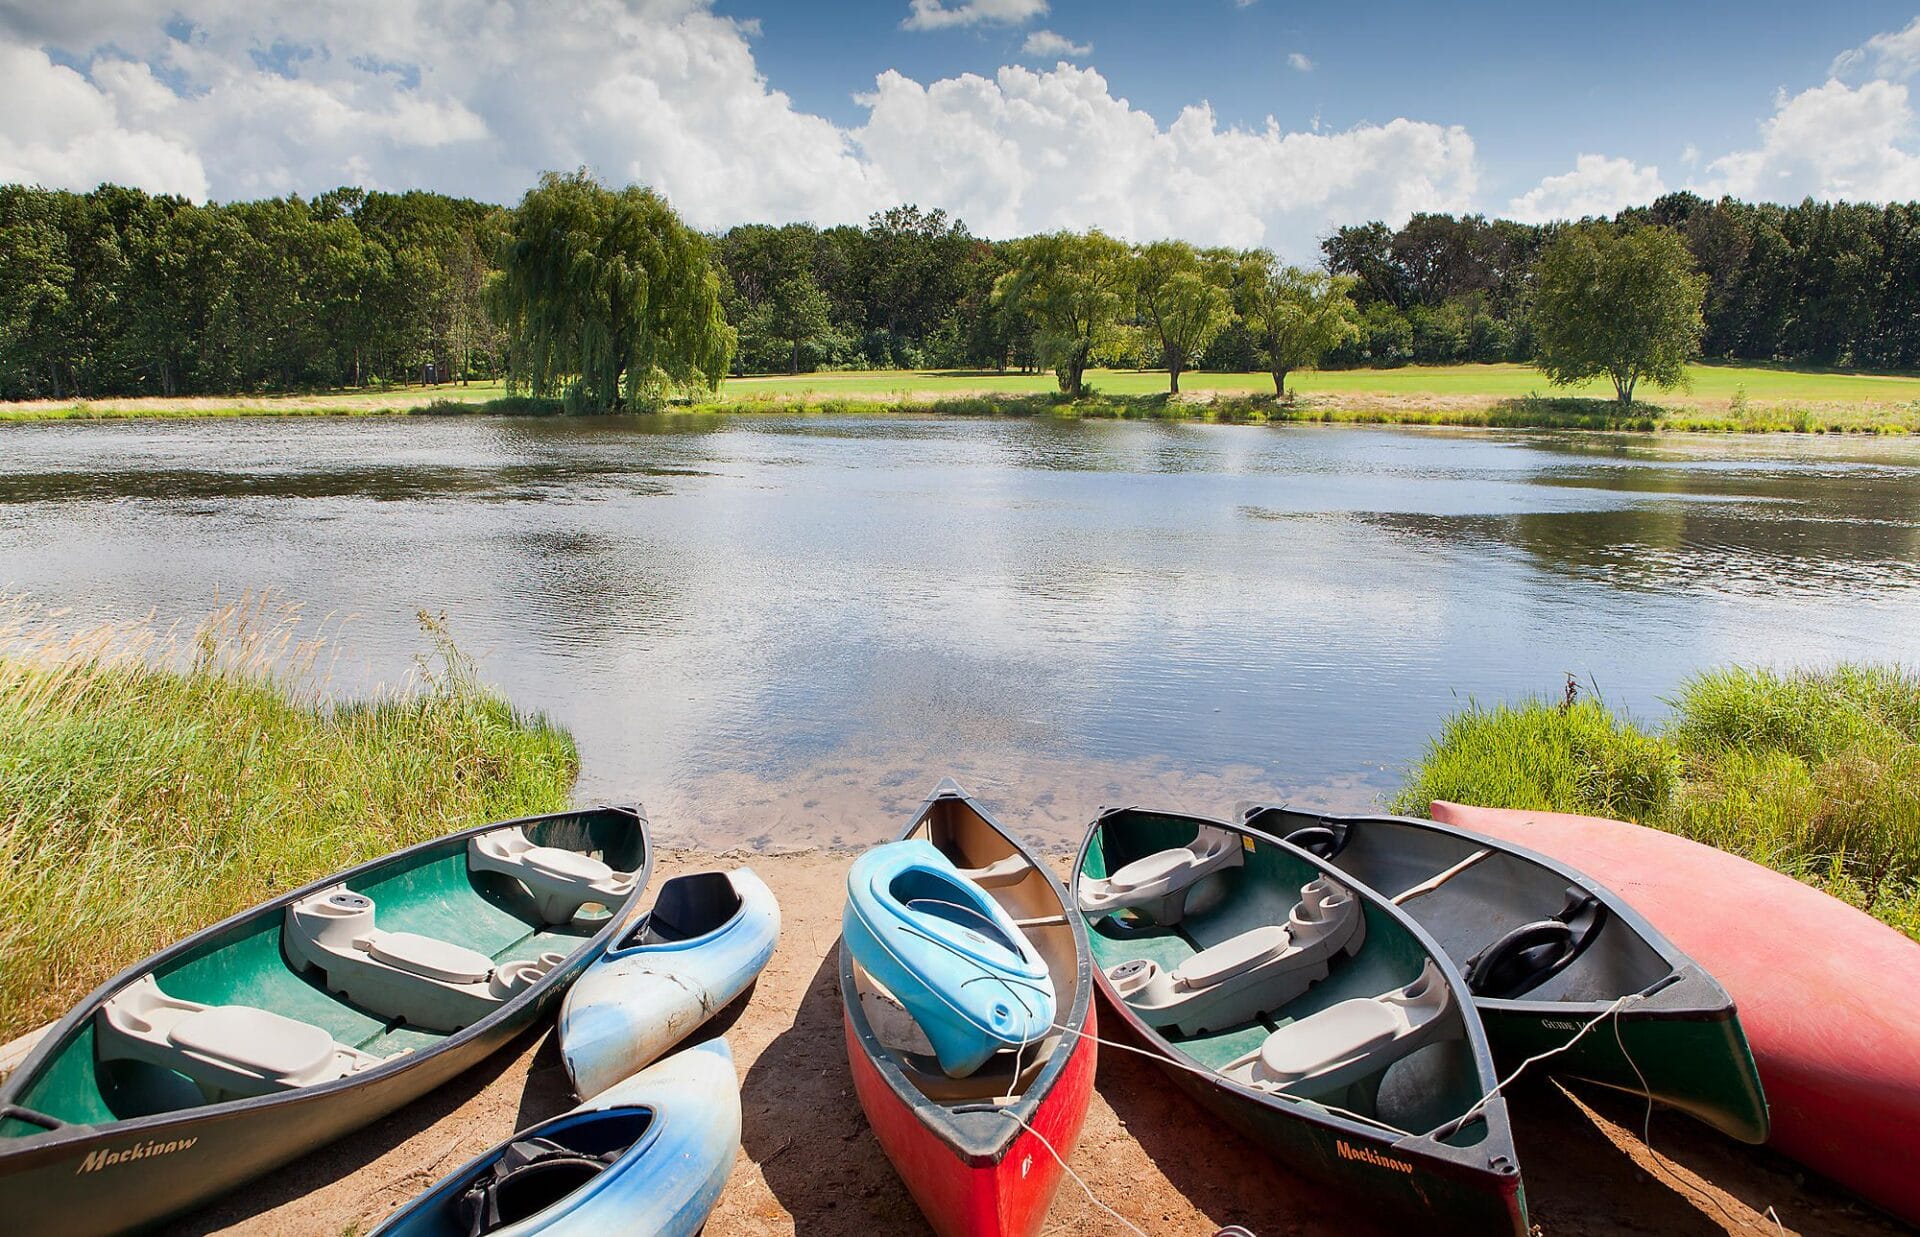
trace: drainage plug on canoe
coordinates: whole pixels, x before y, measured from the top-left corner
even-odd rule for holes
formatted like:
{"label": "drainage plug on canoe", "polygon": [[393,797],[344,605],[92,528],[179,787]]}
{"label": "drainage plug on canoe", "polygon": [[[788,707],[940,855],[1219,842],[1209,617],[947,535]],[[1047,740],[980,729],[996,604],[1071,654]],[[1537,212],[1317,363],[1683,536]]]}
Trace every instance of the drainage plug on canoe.
{"label": "drainage plug on canoe", "polygon": [[1239,837],[1227,829],[1202,825],[1189,845],[1155,852],[1126,864],[1106,879],[1083,877],[1078,886],[1079,907],[1091,917],[1124,910],[1159,926],[1174,926],[1187,914],[1190,900],[1208,876],[1242,864],[1245,855]]}
{"label": "drainage plug on canoe", "polygon": [[1365,915],[1353,892],[1323,876],[1305,885],[1286,925],[1271,924],[1251,929],[1199,951],[1170,972],[1146,958],[1123,962],[1106,971],[1108,978],[1132,1011],[1151,1027],[1176,1026],[1184,1035],[1229,1029],[1285,1006],[1329,974],[1331,961],[1342,953],[1356,954],[1364,943]]}
{"label": "drainage plug on canoe", "polygon": [[878,846],[858,859],[849,873],[842,945],[857,966],[896,999],[924,1033],[942,1070],[952,1078],[968,1077],[997,1052],[1037,1043],[1049,1036],[1056,1017],[1056,992],[1045,963],[1007,912],[929,842],[917,839]]}

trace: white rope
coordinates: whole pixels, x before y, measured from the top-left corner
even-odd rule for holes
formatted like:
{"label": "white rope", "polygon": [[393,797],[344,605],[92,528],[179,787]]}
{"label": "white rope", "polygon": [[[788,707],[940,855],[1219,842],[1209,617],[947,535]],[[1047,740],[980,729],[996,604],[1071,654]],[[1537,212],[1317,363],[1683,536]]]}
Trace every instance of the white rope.
{"label": "white rope", "polygon": [[1042,1144],[1064,1171],[1081,1189],[1092,1203],[1139,1237],[1150,1237],[1147,1233],[1098,1197],[1088,1185],[1057,1151],[1049,1140],[1011,1110],[1003,1111]]}
{"label": "white rope", "polygon": [[[1627,1055],[1618,1030],[1618,1014],[1624,1006],[1633,1001],[1643,999],[1639,992],[1625,994],[1617,999],[1563,1044],[1528,1058],[1472,1106],[1455,1122],[1456,1126],[1462,1125],[1481,1113],[1487,1105],[1531,1066],[1570,1050],[1597,1026],[1611,1018],[1614,1022],[1616,1041],[1629,1064],[1633,1064],[1631,1057]],[[1635,1064],[1635,1072],[1641,1083],[1643,1093],[1647,1093],[1646,1081]]]}

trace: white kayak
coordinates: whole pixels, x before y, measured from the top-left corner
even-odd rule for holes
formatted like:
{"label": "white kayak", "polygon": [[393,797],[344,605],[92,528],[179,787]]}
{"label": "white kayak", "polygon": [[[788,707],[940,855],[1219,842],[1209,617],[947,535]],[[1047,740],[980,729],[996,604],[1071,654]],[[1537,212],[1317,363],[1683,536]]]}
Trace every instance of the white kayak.
{"label": "white kayak", "polygon": [[771,890],[750,868],[728,872],[706,872],[677,877],[664,884],[653,907],[590,966],[569,990],[558,1019],[558,1046],[578,1096],[589,1099],[659,1059],[747,989],[767,963],[779,938],[779,909]]}
{"label": "white kayak", "polygon": [[737,1076],[727,1041],[716,1038],[681,1052],[625,1080],[569,1112],[523,1131],[460,1168],[388,1218],[374,1237],[444,1237],[449,1233],[510,1237],[535,1233],[588,1235],[626,1233],[662,1237],[695,1237],[717,1202],[740,1148],[741,1114]]}

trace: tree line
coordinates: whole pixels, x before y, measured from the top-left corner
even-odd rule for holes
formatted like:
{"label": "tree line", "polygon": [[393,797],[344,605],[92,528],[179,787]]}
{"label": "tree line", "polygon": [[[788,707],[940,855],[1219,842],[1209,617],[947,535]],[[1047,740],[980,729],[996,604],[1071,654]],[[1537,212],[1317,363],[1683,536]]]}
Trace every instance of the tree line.
{"label": "tree line", "polygon": [[710,236],[684,226],[663,198],[644,189],[609,190],[584,173],[547,176],[511,209],[422,191],[397,194],[341,189],[317,196],[205,205],[108,185],[87,194],[0,186],[0,398],[239,393],[508,376],[522,389],[589,407],[630,406],[731,374],[839,368],[1050,369],[1076,394],[1091,366],[1166,368],[1173,390],[1186,370],[1268,370],[1280,391],[1298,367],[1543,359],[1538,324],[1543,254],[1569,234],[1629,236],[1651,226],[1684,242],[1683,267],[1701,279],[1697,346],[1709,357],[1880,368],[1920,368],[1920,204],[1771,206],[1677,194],[1580,228],[1423,213],[1397,229],[1376,222],[1334,231],[1313,268],[1283,263],[1270,252],[1202,248],[1171,240],[1133,246],[1094,231],[986,241],[943,212],[906,205],[873,215],[865,226],[744,225]]}

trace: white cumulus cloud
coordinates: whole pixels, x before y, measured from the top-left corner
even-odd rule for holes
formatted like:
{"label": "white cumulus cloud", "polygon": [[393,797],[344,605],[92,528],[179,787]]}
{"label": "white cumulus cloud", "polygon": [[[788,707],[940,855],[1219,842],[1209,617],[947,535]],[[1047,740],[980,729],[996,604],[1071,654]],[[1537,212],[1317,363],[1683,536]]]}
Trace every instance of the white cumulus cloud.
{"label": "white cumulus cloud", "polygon": [[1287,62],[1294,70],[1302,72],[1311,72],[1314,67],[1314,63],[1306,54],[1299,52],[1291,52],[1287,57]]}
{"label": "white cumulus cloud", "polygon": [[1022,25],[1047,13],[1050,8],[1045,0],[969,0],[949,6],[941,0],[910,0],[909,16],[902,21],[902,28],[910,30],[929,30],[985,24]]}
{"label": "white cumulus cloud", "polygon": [[1024,55],[1045,58],[1080,58],[1088,56],[1093,50],[1091,44],[1078,44],[1050,29],[1031,32],[1023,42],[1022,51]]}
{"label": "white cumulus cloud", "polygon": [[209,190],[206,171],[195,152],[175,137],[129,123],[150,76],[142,80],[143,67],[109,61],[108,83],[118,82],[119,89],[103,89],[68,67],[56,64],[40,49],[0,43],[0,183],[16,182],[83,191],[107,181],[137,186],[153,192],[204,198]]}
{"label": "white cumulus cloud", "polygon": [[1112,93],[1098,71],[1061,65],[1046,73],[1006,66],[991,79],[970,74],[923,85],[895,71],[883,72],[867,102],[871,117],[854,135],[868,160],[894,185],[911,186],[911,197],[958,214],[985,235],[1004,236],[1045,229],[1099,227],[1132,240],[1175,235],[1206,243],[1276,245],[1293,261],[1315,260],[1317,237],[1338,224],[1374,217],[1400,222],[1415,210],[1467,210],[1478,180],[1473,141],[1464,129],[1402,119],[1335,132],[1292,132],[1271,121],[1261,128],[1222,127],[1207,104],[1189,106],[1166,126]]}
{"label": "white cumulus cloud", "polygon": [[1916,128],[1907,85],[1876,79],[1854,87],[1832,78],[1823,85],[1777,99],[1774,114],[1760,125],[1760,145],[1712,159],[1695,188],[1706,195],[1730,194],[1749,199],[1790,202],[1805,197],[1875,201],[1920,198],[1920,157],[1911,152]]}
{"label": "white cumulus cloud", "polygon": [[1573,171],[1544,178],[1537,186],[1509,202],[1507,216],[1518,221],[1536,223],[1612,215],[1624,207],[1646,204],[1666,191],[1657,167],[1639,167],[1629,160],[1590,154],[1578,155]]}

